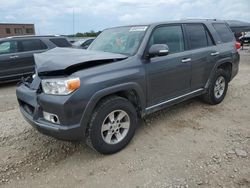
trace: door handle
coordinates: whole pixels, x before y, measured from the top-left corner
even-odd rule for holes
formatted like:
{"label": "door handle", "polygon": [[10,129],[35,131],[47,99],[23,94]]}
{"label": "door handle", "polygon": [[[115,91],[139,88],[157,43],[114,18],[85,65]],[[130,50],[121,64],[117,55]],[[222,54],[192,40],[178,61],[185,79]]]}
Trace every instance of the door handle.
{"label": "door handle", "polygon": [[9,57],[11,58],[9,59],[14,59],[19,57],[17,55],[13,55]]}
{"label": "door handle", "polygon": [[191,61],[191,58],[184,58],[183,60],[182,58],[182,63],[186,63]]}
{"label": "door handle", "polygon": [[213,52],[212,51],[211,56],[214,56],[219,55],[219,52]]}

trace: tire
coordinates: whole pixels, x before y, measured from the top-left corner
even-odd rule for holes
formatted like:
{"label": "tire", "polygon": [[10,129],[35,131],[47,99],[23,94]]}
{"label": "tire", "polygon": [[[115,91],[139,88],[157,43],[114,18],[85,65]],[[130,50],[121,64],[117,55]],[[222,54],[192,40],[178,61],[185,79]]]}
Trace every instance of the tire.
{"label": "tire", "polygon": [[[86,141],[87,145],[100,153],[105,154],[112,154],[117,152],[124,148],[130,142],[134,135],[136,128],[138,118],[135,107],[127,99],[117,96],[112,96],[106,98],[99,103],[95,109],[90,121],[87,131],[86,137]],[[124,118],[118,118],[123,117]]]}
{"label": "tire", "polygon": [[[225,97],[228,88],[229,78],[228,72],[222,69],[217,69],[211,81],[207,90],[207,94],[206,92],[202,97],[205,102],[211,104],[211,105],[215,105],[221,103]],[[218,83],[217,80],[218,82],[221,78],[224,79],[224,87],[223,92],[222,90],[218,91],[218,86],[216,89],[216,87]],[[223,84],[221,85],[222,87],[223,85]],[[219,94],[220,92],[220,96]],[[217,91],[219,92],[216,92]]]}

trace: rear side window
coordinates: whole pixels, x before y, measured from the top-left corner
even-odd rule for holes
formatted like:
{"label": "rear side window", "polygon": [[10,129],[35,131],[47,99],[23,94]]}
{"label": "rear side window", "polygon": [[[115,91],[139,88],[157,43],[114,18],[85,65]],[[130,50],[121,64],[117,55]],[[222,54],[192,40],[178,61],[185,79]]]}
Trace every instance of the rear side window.
{"label": "rear side window", "polygon": [[22,52],[31,51],[42,50],[47,49],[47,47],[41,40],[37,39],[28,39],[26,40],[21,40],[20,43],[20,49],[21,47],[20,51]]}
{"label": "rear side window", "polygon": [[17,42],[15,41],[3,41],[5,42],[0,42],[0,55],[2,54],[6,54],[13,53],[17,52]]}
{"label": "rear side window", "polygon": [[54,43],[56,46],[61,47],[71,47],[71,45],[68,41],[67,39],[63,38],[53,38],[49,40]]}
{"label": "rear side window", "polygon": [[184,41],[183,37],[182,28],[181,26],[163,26],[155,29],[152,35],[149,43],[149,47],[154,44],[164,44],[168,45],[170,54],[171,53],[175,53],[184,51]]}
{"label": "rear side window", "polygon": [[235,40],[235,39],[232,33],[229,28],[228,28],[226,24],[220,23],[216,23],[214,24],[213,25],[214,29],[215,29],[219,36],[221,40],[221,42],[225,43],[227,42],[231,42]]}
{"label": "rear side window", "polygon": [[205,47],[213,45],[212,39],[211,38],[208,32],[202,24],[187,24],[186,26],[186,30],[188,38],[189,45],[189,49],[196,49]]}

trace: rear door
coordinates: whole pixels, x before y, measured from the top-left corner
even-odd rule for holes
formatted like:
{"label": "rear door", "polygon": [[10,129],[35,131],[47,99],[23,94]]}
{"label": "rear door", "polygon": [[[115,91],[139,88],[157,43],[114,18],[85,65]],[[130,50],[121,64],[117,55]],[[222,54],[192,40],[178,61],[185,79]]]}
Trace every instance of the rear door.
{"label": "rear door", "polygon": [[18,55],[17,51],[18,53],[17,41],[13,40],[9,40],[11,41],[0,41],[0,81],[2,81],[7,80],[7,79],[16,75],[16,67],[15,60]]}
{"label": "rear door", "polygon": [[152,34],[148,46],[149,49],[152,44],[167,44],[169,48],[169,54],[165,56],[157,56],[152,58],[146,63],[147,79],[148,104],[150,106],[155,105],[181,95],[188,93],[190,90],[191,68],[190,59],[191,54],[187,53],[185,50],[185,46],[182,25],[172,25],[160,26],[155,29]]}
{"label": "rear door", "polygon": [[204,87],[208,79],[209,75],[219,56],[219,53],[210,33],[204,24],[198,23],[193,23],[189,24],[185,24],[185,31],[188,44],[189,53],[192,54],[191,57],[192,76],[191,77],[191,90],[194,90],[199,89]]}
{"label": "rear door", "polygon": [[46,51],[48,47],[39,39],[20,39],[22,40],[18,40],[18,51],[21,53],[19,53],[17,58],[16,59],[16,68],[19,73],[28,74],[30,74],[34,72],[35,63],[34,60],[34,53],[40,53]]}

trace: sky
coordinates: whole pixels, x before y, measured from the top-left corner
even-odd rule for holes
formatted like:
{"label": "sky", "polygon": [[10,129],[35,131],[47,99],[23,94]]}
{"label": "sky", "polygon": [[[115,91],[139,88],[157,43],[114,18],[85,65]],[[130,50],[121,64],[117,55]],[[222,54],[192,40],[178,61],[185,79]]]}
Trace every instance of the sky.
{"label": "sky", "polygon": [[173,20],[199,18],[206,18],[227,19],[246,21],[250,22],[250,0],[100,0],[29,0],[0,0],[0,23],[35,23],[36,34],[71,34],[74,32],[86,32],[91,30],[98,31],[110,27],[133,24],[137,24]]}

